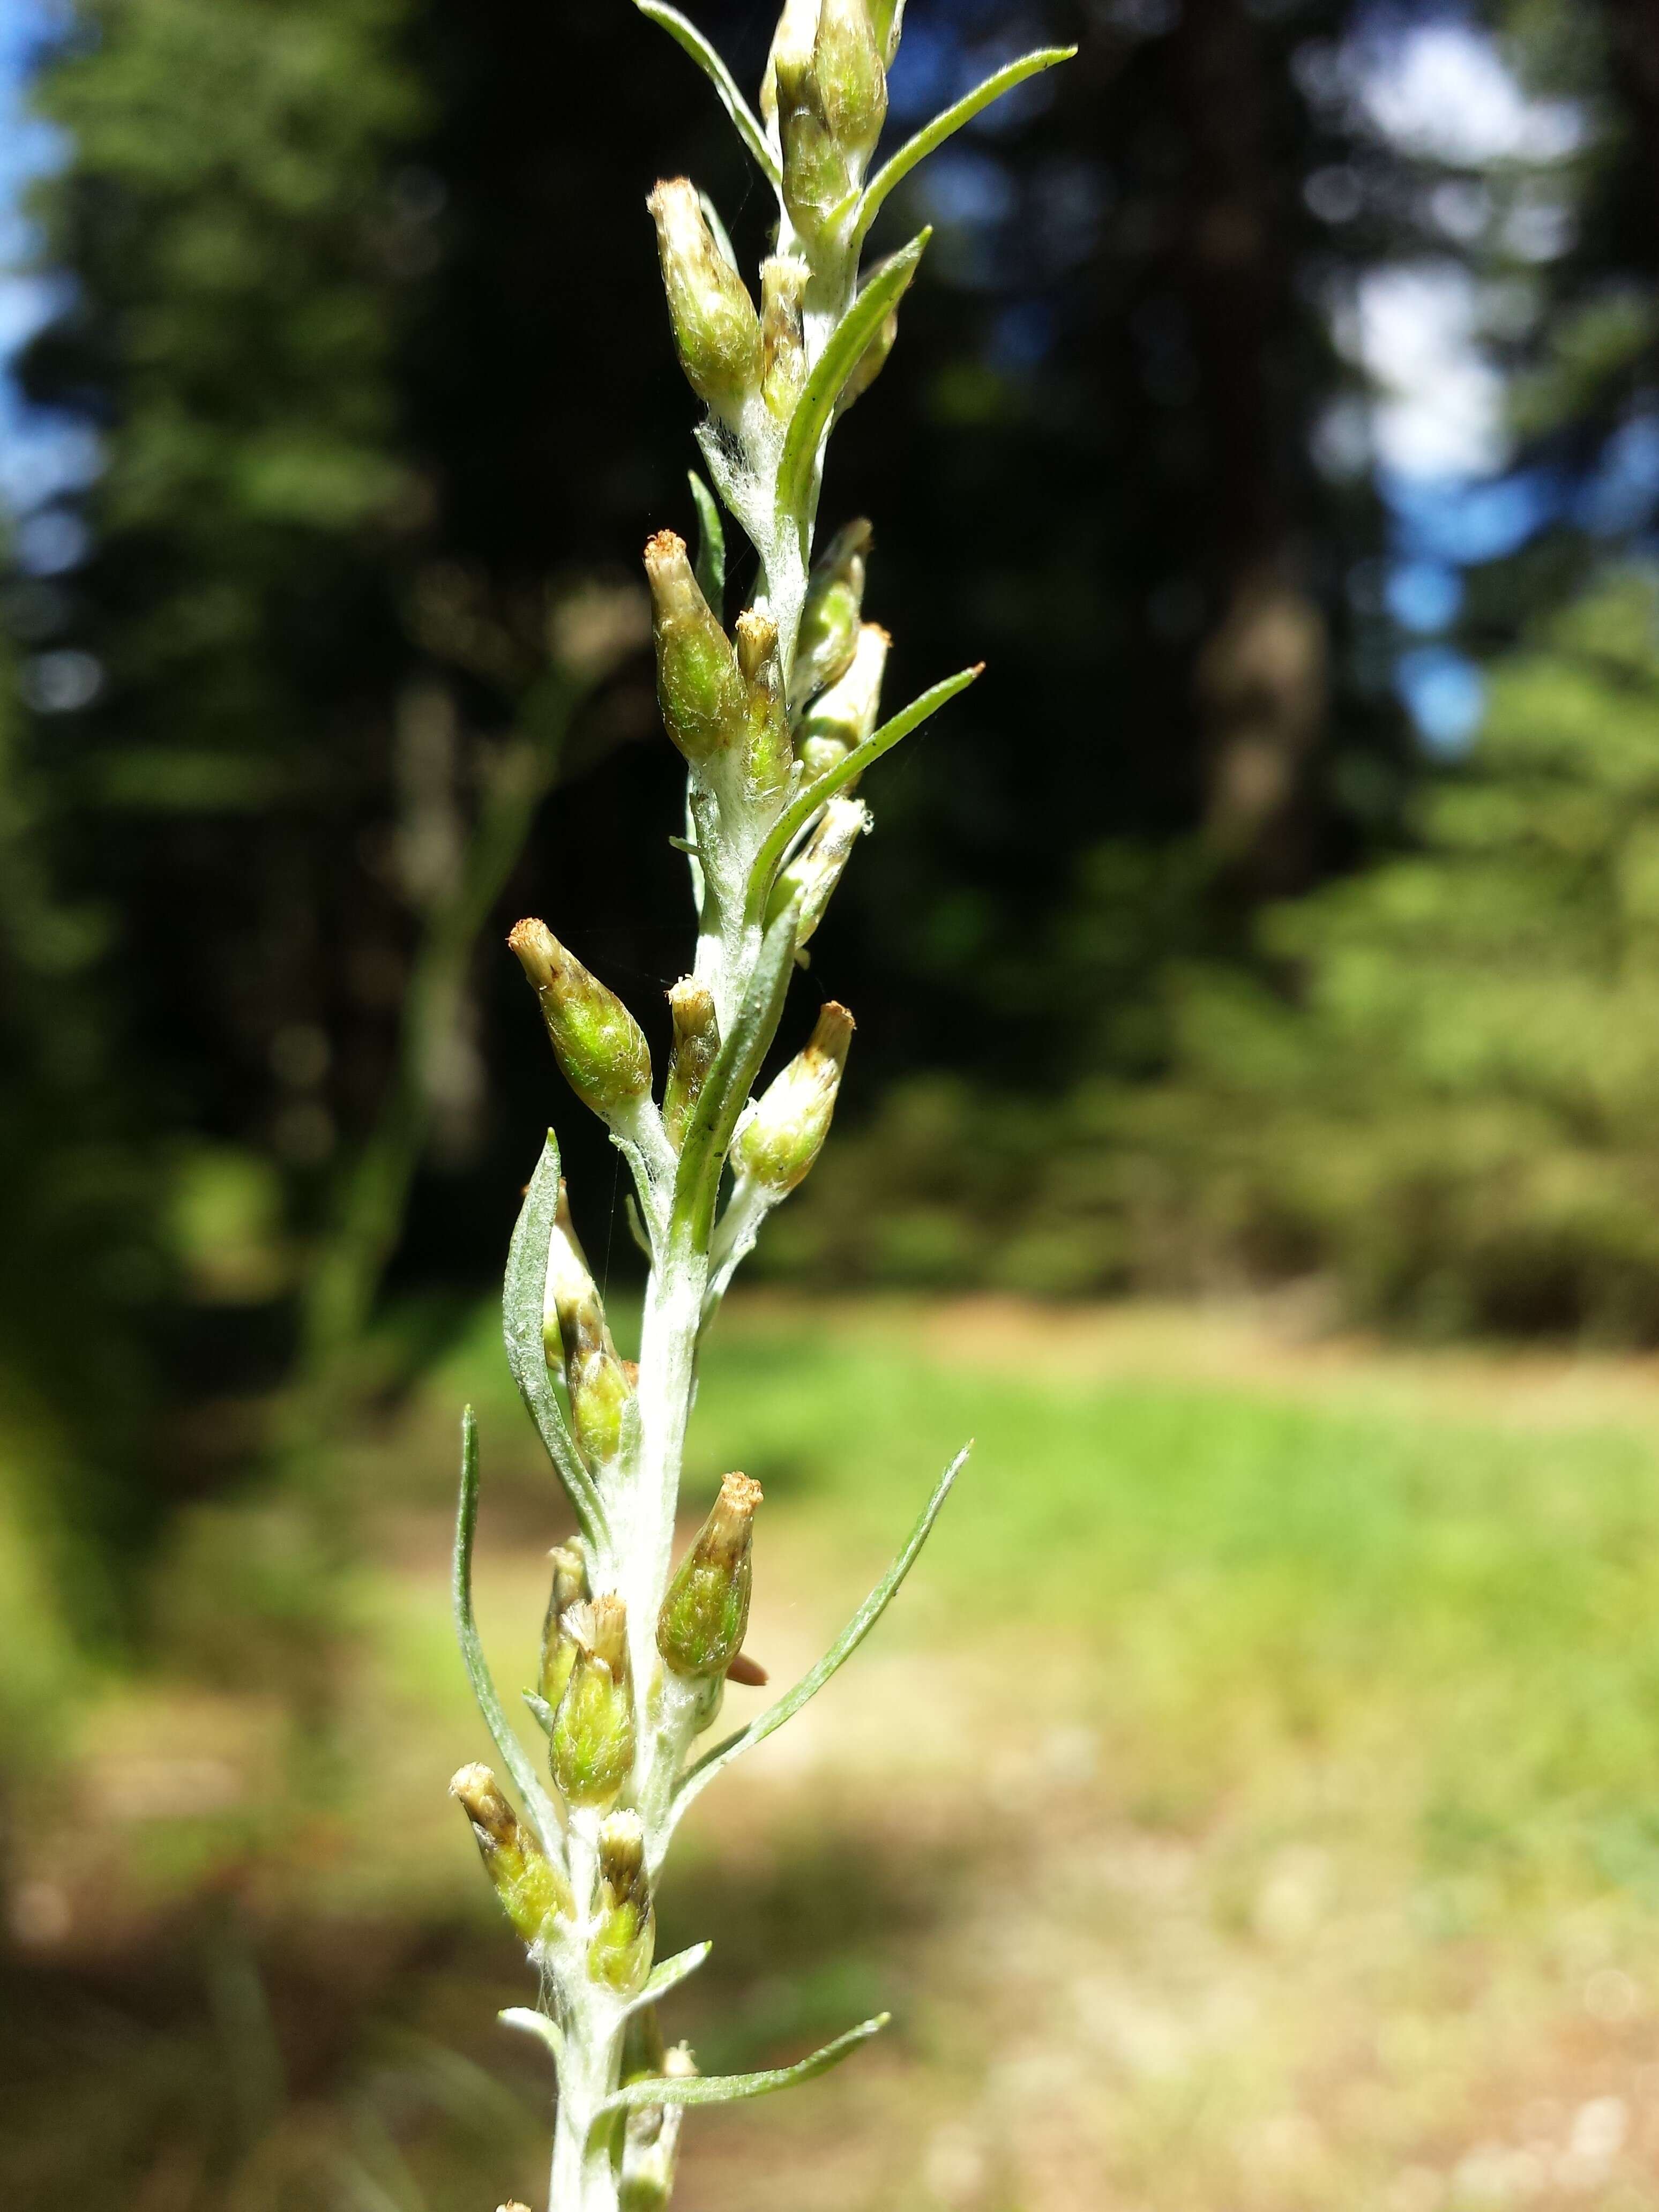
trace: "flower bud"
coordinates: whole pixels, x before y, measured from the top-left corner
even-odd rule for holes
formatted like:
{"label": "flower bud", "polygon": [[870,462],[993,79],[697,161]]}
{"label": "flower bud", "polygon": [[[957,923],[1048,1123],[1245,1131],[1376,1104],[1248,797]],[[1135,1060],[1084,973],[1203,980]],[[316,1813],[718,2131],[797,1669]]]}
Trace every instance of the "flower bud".
{"label": "flower bud", "polygon": [[578,1097],[602,1118],[609,1118],[650,1091],[651,1060],[644,1034],[621,1000],[568,951],[538,919],[518,921],[507,940],[537,994],[558,1063]]}
{"label": "flower bud", "polygon": [[[677,2105],[638,2107],[629,2114],[624,2134],[617,2202],[619,2212],[665,2212],[672,2191],[678,2143],[685,2107]],[[683,2044],[661,2054],[649,2072],[667,2079],[693,2077],[697,2070],[688,2049]],[[641,2074],[625,2072],[625,2079],[644,2078]],[[637,2012],[629,2021],[629,2031],[640,2015]]]}
{"label": "flower bud", "polygon": [[829,802],[810,842],[778,878],[768,908],[769,921],[798,900],[796,947],[803,947],[817,929],[858,838],[871,828],[870,811],[862,800],[837,798]]}
{"label": "flower bud", "polygon": [[812,702],[802,718],[797,735],[797,748],[809,783],[829,769],[874,732],[879,711],[881,689],[890,640],[886,631],[874,623],[861,624],[850,664],[840,678]]}
{"label": "flower bud", "polygon": [[876,148],[885,119],[888,100],[886,72],[869,0],[822,0],[812,54],[811,74],[817,88],[817,105],[856,180]]}
{"label": "flower bud", "polygon": [[813,566],[801,617],[790,682],[791,708],[796,712],[823,688],[836,682],[850,666],[857,647],[867,556],[872,540],[872,527],[861,518],[842,527]]}
{"label": "flower bud", "polygon": [[811,272],[808,264],[797,257],[772,257],[762,264],[763,392],[768,406],[779,421],[787,421],[793,410],[805,380],[806,367],[803,331],[803,306]]}
{"label": "flower bud", "polygon": [[713,995],[691,976],[682,977],[667,993],[673,1028],[673,1043],[663,1104],[665,1126],[672,1145],[678,1150],[720,1048],[718,1021]]}
{"label": "flower bud", "polygon": [[665,1662],[675,1673],[695,1679],[720,1679],[738,1653],[747,1626],[751,1583],[750,1547],[752,1519],[763,1497],[760,1484],[735,1471],[726,1475],[714,1508],[670,1583],[659,1618],[656,1643]]}
{"label": "flower bud", "polygon": [[592,1978],[628,1997],[637,1994],[649,1975],[654,1936],[653,1905],[645,1869],[643,1825],[637,1813],[627,1810],[611,1813],[600,1825],[598,1844],[599,1887],[599,1926],[588,1949],[588,1970]]}
{"label": "flower bud", "polygon": [[570,1216],[567,1186],[562,1179],[548,1253],[543,1332],[550,1368],[562,1373],[569,1396],[573,1431],[586,1463],[597,1474],[613,1464],[620,1455],[623,1415],[634,1390],[626,1364],[617,1357],[595,1285],[581,1252]]}
{"label": "flower bud", "polygon": [[734,1170],[779,1199],[795,1188],[810,1170],[827,1135],[854,1024],[847,1009],[831,1001],[823,1008],[808,1045],[774,1080],[740,1127],[731,1154]]}
{"label": "flower bud", "polygon": [[562,1869],[556,1868],[518,1819],[489,1766],[475,1764],[462,1767],[451,1780],[450,1791],[467,1813],[486,1868],[511,1923],[528,1943],[540,1940],[555,1915],[574,1916],[574,1904]]}
{"label": "flower bud", "polygon": [[823,110],[813,70],[813,57],[820,13],[820,0],[785,0],[760,91],[763,118],[775,126],[783,162],[783,198],[798,230],[809,236],[818,232],[830,211],[843,200],[855,181],[844,150],[837,145]]}
{"label": "flower bud", "polygon": [[562,1626],[564,1614],[588,1596],[586,1559],[578,1544],[554,1547],[548,1554],[552,1565],[551,1588],[543,1629],[538,1693],[549,1709],[556,1711],[572,1669],[575,1655],[575,1640]]}
{"label": "flower bud", "polygon": [[785,0],[761,93],[763,115],[775,123],[783,158],[783,198],[798,229],[809,235],[817,231],[858,182],[879,137],[887,105],[885,68],[869,0]]}
{"label": "flower bud", "polygon": [[752,805],[763,809],[773,807],[787,788],[793,763],[793,751],[784,702],[776,625],[769,617],[751,608],[738,617],[736,628],[736,655],[747,693],[748,717],[743,766],[744,794]]}
{"label": "flower bud", "polygon": [[569,1677],[555,1717],[550,1740],[550,1764],[554,1781],[568,1805],[603,1808],[610,1804],[631,1771],[635,1750],[635,1720],[627,1653],[625,1607],[621,1598],[612,1595],[576,1604],[565,1613],[563,1623],[575,1647]]}
{"label": "flower bud", "polygon": [[657,229],[661,268],[678,356],[685,374],[697,396],[729,421],[736,421],[760,383],[763,352],[760,322],[747,288],[714,238],[691,181],[682,178],[659,182],[647,202]]}
{"label": "flower bud", "polygon": [[650,539],[643,556],[653,602],[659,702],[668,735],[690,763],[702,764],[742,736],[747,723],[747,694],[730,640],[704,599],[680,537],[665,531]]}

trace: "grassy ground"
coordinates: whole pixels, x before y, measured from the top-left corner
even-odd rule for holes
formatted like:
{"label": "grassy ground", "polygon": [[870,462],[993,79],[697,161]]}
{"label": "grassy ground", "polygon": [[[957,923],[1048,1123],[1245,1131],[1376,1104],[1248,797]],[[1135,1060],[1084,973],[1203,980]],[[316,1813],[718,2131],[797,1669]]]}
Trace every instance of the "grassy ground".
{"label": "grassy ground", "polygon": [[[1301,2207],[1427,2212],[1517,2203],[1659,2208],[1659,1377],[1641,1362],[1392,1354],[1296,1336],[1260,1316],[1134,1310],[1048,1317],[1014,1306],[811,1308],[772,1301],[734,1307],[708,1366],[691,1455],[702,1489],[739,1464],[766,1484],[750,1650],[784,1680],[811,1662],[908,1526],[940,1465],[972,1433],[972,1465],[899,1606],[822,1700],[702,1801],[663,1902],[664,1948],[713,1933],[716,1956],[669,2017],[712,2070],[795,2051],[886,2002],[895,2027],[842,2072],[788,2099],[690,2121],[678,2204],[696,2212],[1298,2212]],[[500,1676],[526,1680],[544,1593],[540,1552],[559,1530],[483,1323],[404,1425],[364,1446],[349,1469],[374,1565],[350,1586],[356,1632],[297,1757],[258,1666],[223,1666],[224,1688],[126,1685],[88,1710],[74,1767],[29,1821],[12,1910],[11,2045],[0,2057],[0,2173],[9,2206],[94,2202],[146,2212],[359,2205],[456,2212],[536,2191],[538,2063],[491,2026],[495,2007],[527,1997],[441,1784],[483,1742],[464,1700],[442,1605],[455,1403],[478,1400],[486,1456],[480,1607]],[[237,1529],[279,1578],[287,1525],[276,1509]]]}

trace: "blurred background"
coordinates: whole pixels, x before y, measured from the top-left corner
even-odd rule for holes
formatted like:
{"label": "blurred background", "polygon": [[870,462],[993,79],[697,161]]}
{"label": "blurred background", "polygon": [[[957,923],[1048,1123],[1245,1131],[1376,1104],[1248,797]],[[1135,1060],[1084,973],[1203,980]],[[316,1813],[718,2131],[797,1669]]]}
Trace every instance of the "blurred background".
{"label": "blurred background", "polygon": [[[888,241],[936,226],[890,367],[836,439],[823,514],[876,519],[868,611],[893,631],[896,699],[983,653],[988,677],[880,772],[876,814],[785,1024],[792,1051],[829,995],[860,1021],[834,1144],[774,1226],[712,1354],[691,1450],[697,1496],[739,1463],[768,1486],[752,1649],[787,1677],[850,1612],[965,1434],[976,1461],[902,1603],[827,1698],[702,1804],[663,1905],[665,1948],[715,1929],[717,1954],[668,2021],[714,2069],[787,2057],[890,2002],[888,2039],[799,2097],[688,2126],[686,2212],[1282,2212],[1659,2202],[1659,18],[1650,0],[910,0],[890,127],[906,131],[1017,51],[1075,40],[1079,58],[982,118],[904,188]],[[688,937],[674,757],[656,727],[638,546],[689,521],[691,403],[672,356],[643,196],[658,174],[693,173],[754,256],[766,209],[702,80],[623,0],[0,0],[0,2201],[23,2212],[461,2212],[536,2193],[550,2084],[493,2020],[527,1990],[443,1784],[477,1751],[443,1595],[459,1404],[480,1404],[486,1460],[480,1607],[501,1672],[526,1680],[560,1515],[507,1388],[492,1303],[520,1186],[556,1115],[583,1237],[625,1322],[638,1285],[614,1157],[561,1089],[502,932],[540,911],[661,1035]],[[764,0],[698,0],[696,15],[753,84],[771,31]]]}

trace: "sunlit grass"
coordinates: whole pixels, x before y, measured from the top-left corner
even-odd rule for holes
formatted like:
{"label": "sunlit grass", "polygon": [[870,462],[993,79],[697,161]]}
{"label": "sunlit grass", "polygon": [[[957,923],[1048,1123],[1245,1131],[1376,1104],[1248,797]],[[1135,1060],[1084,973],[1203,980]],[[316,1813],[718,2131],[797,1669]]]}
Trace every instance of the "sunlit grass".
{"label": "sunlit grass", "polygon": [[[1570,1407],[1529,1428],[1521,1368],[1474,1362],[1466,1390],[1365,1352],[1218,1370],[1212,1322],[1186,1316],[1156,1361],[1117,1348],[1110,1360],[1057,1350],[1041,1319],[894,1305],[825,1310],[763,1302],[735,1306],[709,1343],[691,1445],[694,1492],[740,1465],[764,1481],[753,1648],[786,1680],[851,1611],[967,1435],[975,1453],[920,1565],[875,1637],[807,1716],[702,1801],[661,1907],[665,1946],[715,1934],[715,1958],[674,2007],[707,2066],[742,2066],[806,2046],[882,2003],[898,2015],[888,2041],[798,2104],[699,2119],[683,2187],[686,2212],[1213,2212],[1218,2206],[1457,2212],[1502,2197],[1659,2207],[1659,2144],[1642,2132],[1659,2057],[1659,1387],[1638,1370],[1584,1364]],[[532,2059],[501,2051],[493,2009],[526,1994],[442,1792],[447,1772],[483,1749],[446,1620],[447,1530],[459,1403],[480,1407],[487,1493],[477,1586],[486,1640],[508,1696],[530,1673],[548,1543],[566,1528],[483,1311],[405,1414],[354,1456],[367,1557],[351,1582],[337,1737],[300,1800],[283,1801],[270,1702],[221,1689],[212,1710],[164,1678],[123,1687],[82,1726],[84,1779],[60,1791],[67,1841],[31,1837],[27,1879],[75,1882],[81,1808],[166,1785],[168,1758],[216,1759],[246,1780],[242,1802],[186,1821],[117,1813],[71,1940],[97,1944],[88,1916],[155,1913],[190,1883],[245,1890],[289,2038],[310,2033],[280,1993],[320,1948],[403,1962],[356,1997],[369,2041],[417,2010],[423,2036],[538,2092]],[[455,2147],[429,2118],[410,2141],[428,2212],[460,2212]],[[362,2068],[322,2092],[319,2125],[345,2114]],[[53,2179],[97,2182],[91,2148]],[[249,1540],[269,1546],[270,1499],[249,1514]],[[766,1692],[732,1692],[727,1713],[744,1718]]]}

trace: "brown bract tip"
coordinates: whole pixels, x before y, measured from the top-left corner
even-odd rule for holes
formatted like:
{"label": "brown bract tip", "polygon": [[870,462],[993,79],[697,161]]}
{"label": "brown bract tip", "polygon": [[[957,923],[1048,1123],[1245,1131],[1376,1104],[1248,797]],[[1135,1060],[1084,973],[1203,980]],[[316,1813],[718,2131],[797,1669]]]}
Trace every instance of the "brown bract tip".
{"label": "brown bract tip", "polygon": [[532,917],[520,920],[507,935],[507,945],[520,963],[528,979],[538,988],[545,988],[552,979],[560,963],[561,946],[545,924],[538,919]]}
{"label": "brown bract tip", "polygon": [[822,1007],[807,1048],[834,1059],[839,1066],[844,1064],[848,1049],[856,1025],[850,1011],[837,1002],[829,1001]]}
{"label": "brown bract tip", "polygon": [[678,534],[671,530],[665,529],[655,533],[647,543],[644,556],[647,562],[662,562],[684,557],[687,550],[685,542]]}
{"label": "brown bract tip", "polygon": [[739,1652],[726,1668],[726,1679],[741,1686],[758,1687],[766,1686],[769,1680],[768,1670],[746,1653]]}

